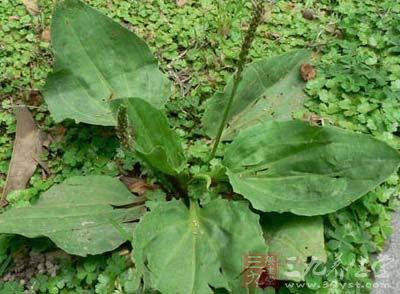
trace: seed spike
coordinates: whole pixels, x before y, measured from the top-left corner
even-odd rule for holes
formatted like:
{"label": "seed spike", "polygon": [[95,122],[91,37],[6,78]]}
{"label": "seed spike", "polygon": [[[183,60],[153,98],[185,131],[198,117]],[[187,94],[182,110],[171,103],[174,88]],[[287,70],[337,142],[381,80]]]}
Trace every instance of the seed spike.
{"label": "seed spike", "polygon": [[214,159],[224,129],[228,118],[229,112],[231,107],[238,88],[238,86],[242,78],[242,73],[245,65],[247,61],[249,52],[252,44],[254,40],[257,29],[259,25],[262,21],[264,13],[264,0],[253,0],[253,14],[252,19],[250,25],[248,29],[240,51],[238,65],[234,77],[233,87],[226,106],[224,110],[223,115],[213,147],[209,160]]}

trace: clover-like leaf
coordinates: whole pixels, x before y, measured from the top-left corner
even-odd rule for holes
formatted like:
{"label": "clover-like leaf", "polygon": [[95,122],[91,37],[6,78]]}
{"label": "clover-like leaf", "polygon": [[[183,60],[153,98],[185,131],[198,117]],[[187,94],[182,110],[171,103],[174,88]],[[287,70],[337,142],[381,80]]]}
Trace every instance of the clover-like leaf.
{"label": "clover-like leaf", "polygon": [[[228,117],[227,126],[224,131],[222,138],[225,140],[230,140],[242,129],[266,120],[286,120],[292,118],[293,113],[302,109],[305,96],[303,91],[304,83],[300,76],[300,66],[308,60],[310,56],[309,52],[305,50],[298,50],[277,56],[256,61],[246,66],[231,108]],[[221,112],[225,107],[231,93],[233,86],[233,79],[228,84],[223,92],[216,93],[207,103],[206,107],[206,111],[203,118],[203,126],[208,136],[213,137],[216,135],[221,117]]]}
{"label": "clover-like leaf", "polygon": [[180,139],[176,133],[170,127],[166,115],[160,110],[154,107],[143,99],[137,98],[128,98],[124,99],[116,99],[111,102],[111,107],[116,114],[120,106],[126,107],[128,123],[133,136],[133,145],[137,153],[153,167],[167,174],[174,175],[178,174],[185,168],[185,159]]}
{"label": "clover-like leaf", "polygon": [[121,97],[140,97],[157,107],[163,106],[170,95],[171,86],[169,80],[159,71],[157,62],[145,42],[130,31],[89,6],[78,0],[57,1],[52,20],[52,44],[55,56],[54,72],[48,77],[44,93],[45,100],[54,119],[58,122],[68,118],[81,122],[98,125],[116,125],[115,120],[109,108],[109,99]]}
{"label": "clover-like leaf", "polygon": [[304,281],[307,271],[314,265],[325,263],[327,259],[324,243],[324,229],[322,217],[318,216],[312,217],[297,216],[289,213],[280,214],[274,213],[269,213],[262,216],[261,220],[264,230],[264,234],[269,250],[271,257],[277,259],[277,274],[276,278],[279,280]]}
{"label": "clover-like leaf", "polygon": [[262,211],[291,212],[301,215],[320,215],[333,212],[350,204],[384,181],[397,170],[400,162],[400,156],[398,152],[386,144],[370,136],[355,133],[335,127],[317,127],[301,121],[290,121],[280,122],[268,121],[249,128],[240,133],[226,151],[224,163],[228,170],[228,175],[234,191],[242,195],[249,200],[255,208]]}
{"label": "clover-like leaf", "polygon": [[0,215],[0,233],[11,234],[17,234],[32,238],[43,236],[50,238],[59,247],[69,253],[82,256],[90,254],[100,254],[104,252],[113,250],[127,240],[122,236],[116,224],[128,231],[132,231],[135,225],[134,221],[138,219],[145,213],[145,209],[140,199],[130,193],[126,187],[117,179],[106,176],[71,177],[62,183],[54,186],[40,196],[39,200],[33,206],[18,208],[12,208]]}
{"label": "clover-like leaf", "polygon": [[230,289],[235,293],[247,293],[242,284],[243,259],[246,254],[253,253],[264,254],[266,251],[258,216],[251,212],[246,202],[234,202],[221,199],[217,199],[200,208],[196,203],[192,202],[189,209],[181,201],[173,201],[156,207],[142,219],[134,233],[133,245],[134,249],[134,261],[139,270],[144,273],[146,288],[152,288],[164,293],[194,293],[198,294],[213,293],[212,287]]}

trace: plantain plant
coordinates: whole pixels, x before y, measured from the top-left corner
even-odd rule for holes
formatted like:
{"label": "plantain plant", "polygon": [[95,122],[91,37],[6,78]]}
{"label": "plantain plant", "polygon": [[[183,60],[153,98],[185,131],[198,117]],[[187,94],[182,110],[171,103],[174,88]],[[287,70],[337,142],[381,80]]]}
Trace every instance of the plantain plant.
{"label": "plantain plant", "polygon": [[[247,55],[263,12],[263,1],[256,1],[253,18],[243,43],[237,70],[224,90],[207,101],[202,124],[205,137],[213,139],[208,154],[198,161],[188,160],[187,150],[183,148],[179,137],[169,125],[164,107],[171,93],[171,81],[158,69],[158,64],[145,42],[132,32],[78,0],[63,0],[56,3],[52,23],[52,44],[55,56],[54,70],[47,79],[44,96],[51,114],[57,123],[69,118],[87,124],[114,126],[125,152],[133,152],[143,164],[153,168],[166,193],[156,193],[139,197],[132,194],[118,179],[99,175],[73,177],[43,193],[38,201],[30,207],[12,208],[0,215],[0,233],[18,234],[30,237],[47,236],[68,253],[83,256],[111,251],[126,241],[132,242],[135,273],[143,280],[142,287],[165,293],[213,293],[214,289],[224,288],[232,293],[247,293],[261,291],[244,287],[242,277],[248,268],[243,266],[243,257],[250,253],[273,254],[279,257],[278,280],[303,281],[310,258],[325,263],[322,215],[344,208],[383,182],[398,169],[400,154],[385,143],[366,135],[355,133],[331,126],[315,126],[306,121],[292,120],[293,113],[302,109],[304,100],[303,83],[298,69],[311,58],[308,50],[299,50],[246,64]],[[294,256],[298,259],[290,268],[284,259]]]}

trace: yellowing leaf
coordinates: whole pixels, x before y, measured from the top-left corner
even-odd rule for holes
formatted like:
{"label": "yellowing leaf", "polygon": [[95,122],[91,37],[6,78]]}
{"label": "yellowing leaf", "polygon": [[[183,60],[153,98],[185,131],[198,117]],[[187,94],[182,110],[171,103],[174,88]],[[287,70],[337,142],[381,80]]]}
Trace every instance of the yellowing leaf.
{"label": "yellowing leaf", "polygon": [[40,9],[37,3],[37,0],[22,0],[23,3],[25,7],[29,13],[29,14],[33,15],[37,15],[40,11]]}

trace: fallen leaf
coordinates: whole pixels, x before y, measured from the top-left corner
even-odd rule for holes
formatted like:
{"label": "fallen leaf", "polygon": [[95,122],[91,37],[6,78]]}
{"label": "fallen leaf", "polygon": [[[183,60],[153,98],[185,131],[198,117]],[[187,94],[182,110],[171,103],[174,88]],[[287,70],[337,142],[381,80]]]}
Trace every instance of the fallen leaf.
{"label": "fallen leaf", "polygon": [[132,24],[128,22],[122,21],[121,24],[123,26],[132,32],[135,32],[135,28]]}
{"label": "fallen leaf", "polygon": [[307,63],[305,63],[301,65],[300,70],[301,75],[304,81],[308,81],[314,79],[316,75],[316,69],[311,65]]}
{"label": "fallen leaf", "polygon": [[176,0],[176,3],[178,7],[182,7],[186,4],[186,0]]}
{"label": "fallen leaf", "polygon": [[285,5],[283,6],[285,10],[292,10],[295,6],[295,4],[290,2],[289,3],[285,3]]}
{"label": "fallen leaf", "polygon": [[334,34],[335,30],[336,32],[337,26],[335,23],[329,23],[327,26],[326,24],[325,31],[331,34]]}
{"label": "fallen leaf", "polygon": [[336,30],[335,30],[334,34],[338,39],[342,39],[344,38],[344,34],[342,30],[338,29]]}
{"label": "fallen leaf", "polygon": [[156,187],[143,181],[138,181],[130,186],[129,189],[131,192],[140,196],[143,196],[147,191],[156,189],[154,188]]}
{"label": "fallen leaf", "polygon": [[[3,197],[0,197],[0,208],[6,207],[8,203],[7,202],[4,198],[3,200]],[[3,188],[0,188],[0,195],[3,195]]]}
{"label": "fallen leaf", "polygon": [[280,39],[281,36],[277,33],[273,32],[265,32],[265,37],[271,40],[276,40]]}
{"label": "fallen leaf", "polygon": [[130,250],[126,248],[122,248],[118,253],[119,256],[128,256],[132,253],[131,252]]}
{"label": "fallen leaf", "polygon": [[40,11],[39,7],[36,0],[24,0],[22,1],[25,7],[29,13],[29,14],[33,15],[37,15]]}
{"label": "fallen leaf", "polygon": [[152,191],[158,188],[156,185],[153,185],[145,182],[144,180],[136,178],[124,176],[121,176],[120,179],[130,191],[131,192],[139,196],[141,196],[145,195],[147,191]]}
{"label": "fallen leaf", "polygon": [[49,28],[45,28],[47,29],[44,29],[41,33],[40,39],[44,42],[50,43],[51,37],[51,32]]}
{"label": "fallen leaf", "polygon": [[26,107],[18,107],[16,111],[16,119],[17,123],[16,132],[16,137],[14,143],[13,150],[6,181],[0,201],[4,203],[6,195],[10,192],[16,190],[20,190],[25,188],[29,180],[35,171],[38,164],[39,164],[48,170],[46,165],[40,158],[40,154],[42,151],[42,142],[45,137],[38,128],[32,115]]}
{"label": "fallen leaf", "polygon": [[324,118],[321,117],[315,114],[311,113],[305,113],[303,116],[303,118],[304,120],[309,122],[311,124],[309,125],[318,126],[324,126]]}
{"label": "fallen leaf", "polygon": [[64,138],[67,130],[66,129],[63,125],[59,124],[57,124],[49,130],[49,135],[50,135],[48,139],[51,141],[49,142],[48,142],[47,146],[44,144],[45,147],[49,146],[51,142],[61,142]]}
{"label": "fallen leaf", "polygon": [[303,17],[308,20],[312,20],[316,17],[314,17],[314,12],[312,10],[306,9],[303,12]]}
{"label": "fallen leaf", "polygon": [[43,104],[43,98],[40,92],[36,90],[32,89],[27,93],[27,94],[25,99],[28,105],[31,106],[39,106]]}

